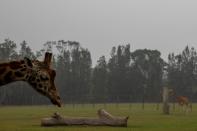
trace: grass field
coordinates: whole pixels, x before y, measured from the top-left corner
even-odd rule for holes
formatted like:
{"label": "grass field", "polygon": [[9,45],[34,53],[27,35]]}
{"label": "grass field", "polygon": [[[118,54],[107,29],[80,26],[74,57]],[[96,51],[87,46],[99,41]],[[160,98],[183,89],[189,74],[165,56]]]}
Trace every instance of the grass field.
{"label": "grass field", "polygon": [[193,104],[193,111],[185,115],[177,105],[174,112],[171,110],[171,115],[163,115],[161,109],[161,104],[159,110],[156,109],[156,104],[145,104],[144,111],[141,104],[118,104],[120,105],[112,104],[107,104],[105,109],[112,114],[118,116],[130,116],[128,123],[128,127],[102,127],[80,126],[73,126],[45,127],[41,127],[40,124],[42,118],[51,116],[55,112],[60,112],[61,115],[67,116],[78,117],[76,116],[85,117],[96,117],[96,113],[99,108],[104,108],[104,105],[100,104],[94,106],[90,105],[75,105],[74,107],[71,105],[66,105],[62,108],[58,108],[53,106],[4,106],[0,107],[0,131],[197,131],[197,104]]}

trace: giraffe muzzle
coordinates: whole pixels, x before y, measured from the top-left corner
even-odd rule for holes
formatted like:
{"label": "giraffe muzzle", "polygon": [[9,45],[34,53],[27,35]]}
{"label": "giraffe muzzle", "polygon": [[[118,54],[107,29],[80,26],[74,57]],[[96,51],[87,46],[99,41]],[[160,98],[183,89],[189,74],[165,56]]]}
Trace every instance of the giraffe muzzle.
{"label": "giraffe muzzle", "polygon": [[51,101],[53,104],[59,106],[57,107],[61,107],[61,103],[60,99],[51,99]]}

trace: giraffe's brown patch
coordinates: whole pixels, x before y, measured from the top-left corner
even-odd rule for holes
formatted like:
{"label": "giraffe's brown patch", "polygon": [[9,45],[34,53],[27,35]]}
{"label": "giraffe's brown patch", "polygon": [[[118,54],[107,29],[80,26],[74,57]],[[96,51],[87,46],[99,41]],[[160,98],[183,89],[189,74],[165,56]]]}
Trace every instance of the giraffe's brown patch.
{"label": "giraffe's brown patch", "polygon": [[17,69],[22,68],[21,63],[16,61],[12,61],[14,62],[10,62],[9,67],[10,65],[10,68],[14,70]]}
{"label": "giraffe's brown patch", "polygon": [[44,90],[47,90],[47,88],[48,87],[44,86]]}
{"label": "giraffe's brown patch", "polygon": [[46,95],[46,92],[41,88],[39,88],[39,84],[32,82],[31,84],[34,88],[35,90],[44,95]]}
{"label": "giraffe's brown patch", "polygon": [[9,64],[7,63],[1,63],[0,66],[2,68],[9,66]]}
{"label": "giraffe's brown patch", "polygon": [[36,90],[37,88],[37,83],[32,82],[31,84]]}
{"label": "giraffe's brown patch", "polygon": [[38,84],[39,88],[42,88],[42,84]]}
{"label": "giraffe's brown patch", "polygon": [[15,76],[19,77],[23,77],[25,75],[19,71],[16,71],[15,74]]}
{"label": "giraffe's brown patch", "polygon": [[5,68],[0,68],[0,74],[2,74],[7,70]]}
{"label": "giraffe's brown patch", "polygon": [[4,77],[4,81],[7,82],[13,81],[12,80],[12,71],[9,71]]}
{"label": "giraffe's brown patch", "polygon": [[21,64],[24,64],[26,62],[23,60],[22,59]]}
{"label": "giraffe's brown patch", "polygon": [[60,99],[60,96],[57,96],[57,99]]}
{"label": "giraffe's brown patch", "polygon": [[31,76],[30,79],[31,82],[33,82],[37,79],[33,76]]}

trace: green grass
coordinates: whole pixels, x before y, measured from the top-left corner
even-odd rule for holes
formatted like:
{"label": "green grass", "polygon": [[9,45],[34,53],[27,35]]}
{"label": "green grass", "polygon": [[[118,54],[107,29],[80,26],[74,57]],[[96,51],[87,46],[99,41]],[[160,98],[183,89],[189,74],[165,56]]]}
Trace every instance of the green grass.
{"label": "green grass", "polygon": [[118,116],[130,116],[128,123],[128,127],[108,127],[102,126],[104,127],[80,126],[70,126],[48,127],[41,127],[40,124],[42,118],[51,116],[54,112],[58,112],[64,116],[81,117],[96,117],[96,113],[99,108],[104,108],[104,105],[100,104],[94,106],[92,105],[75,105],[74,107],[71,105],[66,105],[62,108],[58,108],[53,106],[4,106],[0,107],[0,131],[197,131],[197,104],[193,104],[193,111],[187,114],[185,114],[181,111],[180,107],[176,106],[175,111],[171,110],[171,115],[162,115],[161,104],[159,110],[156,109],[156,104],[145,104],[145,109],[143,110],[141,104],[131,104],[133,105],[125,104],[118,104],[120,105],[112,104],[107,104],[105,109],[112,114]]}

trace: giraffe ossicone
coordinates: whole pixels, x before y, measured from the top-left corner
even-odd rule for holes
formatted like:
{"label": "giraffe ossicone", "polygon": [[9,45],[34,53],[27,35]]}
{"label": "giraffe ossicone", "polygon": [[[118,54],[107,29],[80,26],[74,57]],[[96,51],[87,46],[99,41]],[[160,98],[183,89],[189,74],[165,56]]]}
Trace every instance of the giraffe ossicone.
{"label": "giraffe ossicone", "polygon": [[51,102],[59,107],[61,107],[61,103],[59,93],[56,87],[54,82],[56,74],[55,70],[54,70],[50,67],[52,55],[52,53],[50,53],[46,52],[44,61],[32,60],[29,59],[25,57],[24,60],[7,62],[8,63],[1,63],[0,66],[0,86],[3,85],[13,82],[18,81],[24,81],[30,84],[36,91],[49,98]]}

